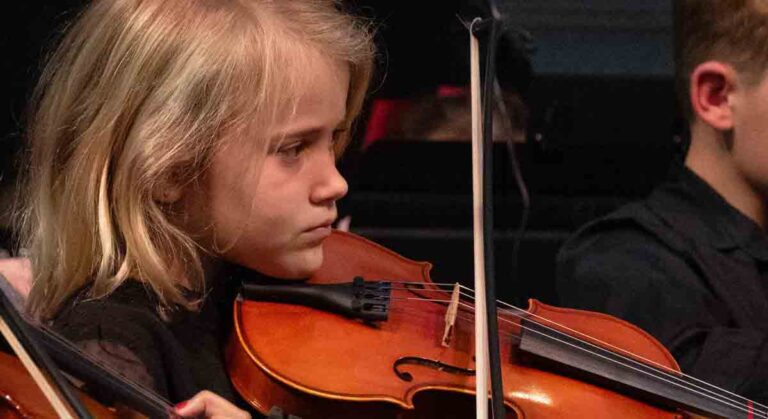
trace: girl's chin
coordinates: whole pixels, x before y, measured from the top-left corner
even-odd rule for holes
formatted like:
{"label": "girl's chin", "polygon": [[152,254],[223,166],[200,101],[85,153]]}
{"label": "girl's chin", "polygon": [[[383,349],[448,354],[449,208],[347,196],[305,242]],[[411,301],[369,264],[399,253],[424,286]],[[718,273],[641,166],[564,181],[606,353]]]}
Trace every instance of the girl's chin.
{"label": "girl's chin", "polygon": [[309,249],[304,249],[279,259],[280,263],[261,269],[255,267],[251,267],[266,275],[277,278],[286,279],[303,279],[308,278],[315,274],[321,267],[323,263],[322,245],[315,248]]}

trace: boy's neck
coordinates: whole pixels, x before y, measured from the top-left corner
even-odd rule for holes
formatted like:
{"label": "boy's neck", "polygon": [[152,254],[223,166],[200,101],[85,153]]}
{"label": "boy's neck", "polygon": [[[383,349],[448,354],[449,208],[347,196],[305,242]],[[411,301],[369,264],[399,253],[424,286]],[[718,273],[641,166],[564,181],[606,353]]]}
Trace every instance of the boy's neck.
{"label": "boy's neck", "polygon": [[730,204],[765,230],[768,225],[768,207],[766,203],[766,197],[751,185],[734,162],[732,155],[726,147],[721,133],[703,124],[694,123],[691,127],[691,144],[685,160],[685,165],[705,181]]}

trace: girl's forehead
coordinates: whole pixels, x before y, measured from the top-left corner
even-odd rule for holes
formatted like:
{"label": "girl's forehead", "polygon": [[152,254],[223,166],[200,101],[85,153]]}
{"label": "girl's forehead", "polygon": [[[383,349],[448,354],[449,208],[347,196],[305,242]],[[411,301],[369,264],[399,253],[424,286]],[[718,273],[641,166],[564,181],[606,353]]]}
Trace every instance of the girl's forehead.
{"label": "girl's forehead", "polygon": [[320,48],[303,42],[297,42],[290,47],[286,46],[279,47],[270,63],[260,68],[247,68],[241,73],[243,89],[234,93],[242,96],[242,100],[248,103],[264,103],[272,114],[290,115],[299,100],[306,100],[305,97],[312,94],[312,88],[318,81],[318,74],[322,75],[325,82],[348,82],[350,63],[334,57]]}
{"label": "girl's forehead", "polygon": [[277,92],[281,96],[275,101],[274,116],[277,121],[288,122],[315,114],[332,113],[340,108],[345,112],[350,77],[349,66],[344,62],[325,56],[316,56],[316,57],[304,60],[291,68],[287,68],[285,72],[292,73],[286,76],[284,87]]}
{"label": "girl's forehead", "polygon": [[229,141],[244,141],[268,147],[280,142],[295,132],[314,129],[333,129],[348,118],[347,111],[347,98],[350,80],[350,64],[327,53],[320,48],[306,42],[294,41],[290,47],[281,47],[274,58],[274,65],[269,68],[262,68],[266,73],[261,75],[245,72],[240,75],[245,79],[241,85],[245,88],[234,91],[238,105],[233,117],[235,129],[229,131]]}

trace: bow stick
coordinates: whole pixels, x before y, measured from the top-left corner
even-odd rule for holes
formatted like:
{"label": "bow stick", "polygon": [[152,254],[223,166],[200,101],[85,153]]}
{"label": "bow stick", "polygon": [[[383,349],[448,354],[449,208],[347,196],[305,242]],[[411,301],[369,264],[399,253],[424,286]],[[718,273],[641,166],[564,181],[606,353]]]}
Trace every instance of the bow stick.
{"label": "bow stick", "polygon": [[[470,62],[472,105],[473,216],[475,289],[476,295],[475,347],[476,367],[476,404],[477,418],[484,419],[488,418],[488,402],[484,395],[488,395],[488,382],[491,384],[492,417],[498,419],[505,418],[502,375],[501,370],[494,274],[492,163],[493,131],[493,97],[496,84],[496,55],[499,38],[507,28],[497,0],[487,0],[481,9],[486,17],[474,19],[469,26],[470,40]],[[484,34],[487,38],[484,74],[481,82],[480,71],[480,47],[479,34]]]}
{"label": "bow stick", "polygon": [[[476,410],[478,419],[488,419],[487,385],[490,377],[493,419],[505,418],[502,375],[501,375],[494,274],[492,192],[492,88],[495,77],[495,58],[496,40],[498,36],[498,15],[491,6],[492,17],[485,20],[475,18],[470,27],[470,47],[472,106],[473,213],[475,288],[476,294],[475,348],[476,366]],[[488,33],[489,44],[487,49],[484,90],[481,98],[480,86],[479,43],[477,33],[485,26]]]}

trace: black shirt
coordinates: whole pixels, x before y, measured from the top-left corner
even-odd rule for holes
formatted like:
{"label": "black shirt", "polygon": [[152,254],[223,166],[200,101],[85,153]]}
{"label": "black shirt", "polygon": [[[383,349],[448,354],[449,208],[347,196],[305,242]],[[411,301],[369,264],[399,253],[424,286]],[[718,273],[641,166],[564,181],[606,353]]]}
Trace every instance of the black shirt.
{"label": "black shirt", "polygon": [[729,204],[703,180],[686,168],[681,168],[671,180],[655,189],[645,201],[629,204],[610,215],[585,226],[562,247],[557,259],[558,293],[563,306],[603,312],[622,318],[648,331],[668,348],[686,373],[763,403],[768,402],[768,238],[760,227]]}
{"label": "black shirt", "polygon": [[81,297],[74,298],[60,313],[53,322],[52,328],[68,339],[76,343],[87,352],[116,368],[129,378],[151,388],[174,404],[190,398],[202,390],[207,389],[233,402],[238,401],[227,376],[222,347],[231,328],[231,315],[234,292],[223,287],[212,289],[204,299],[199,311],[189,311],[181,308],[167,311],[161,316],[158,303],[153,293],[138,281],[128,280],[108,296],[98,300],[85,300]]}

